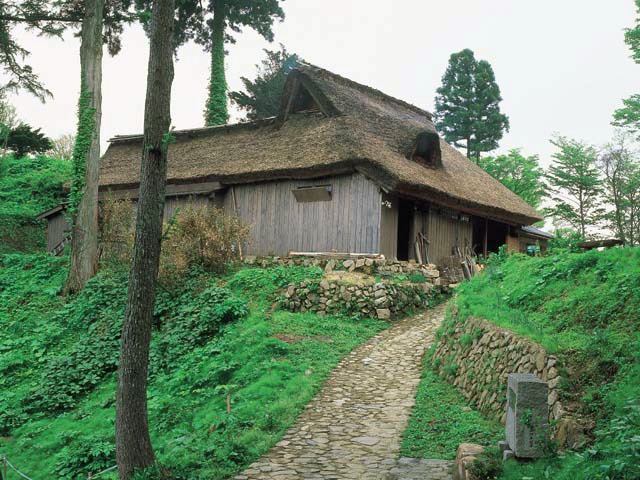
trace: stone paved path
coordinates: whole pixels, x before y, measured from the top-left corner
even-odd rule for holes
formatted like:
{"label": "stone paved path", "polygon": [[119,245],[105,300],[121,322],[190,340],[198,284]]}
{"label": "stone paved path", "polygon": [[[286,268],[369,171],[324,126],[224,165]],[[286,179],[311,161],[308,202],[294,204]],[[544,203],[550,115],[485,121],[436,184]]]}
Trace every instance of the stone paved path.
{"label": "stone paved path", "polygon": [[[400,478],[397,473],[410,466],[398,461],[402,433],[409,418],[421,372],[421,360],[425,351],[433,343],[434,334],[443,319],[444,304],[401,321],[357,348],[338,365],[314,400],[309,403],[293,428],[289,429],[281,441],[245,471],[235,477],[236,480],[351,479],[383,479]],[[431,466],[421,461],[423,480],[447,480],[451,478],[445,464],[438,461]]]}

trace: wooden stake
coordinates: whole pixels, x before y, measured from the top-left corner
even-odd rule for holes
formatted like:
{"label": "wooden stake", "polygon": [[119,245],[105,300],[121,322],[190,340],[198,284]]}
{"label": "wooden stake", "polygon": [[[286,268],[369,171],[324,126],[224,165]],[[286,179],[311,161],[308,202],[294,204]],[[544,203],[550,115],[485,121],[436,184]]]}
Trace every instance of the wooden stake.
{"label": "wooden stake", "polygon": [[228,394],[226,399],[227,403],[227,413],[230,414],[231,412],[231,396],[232,395]]}

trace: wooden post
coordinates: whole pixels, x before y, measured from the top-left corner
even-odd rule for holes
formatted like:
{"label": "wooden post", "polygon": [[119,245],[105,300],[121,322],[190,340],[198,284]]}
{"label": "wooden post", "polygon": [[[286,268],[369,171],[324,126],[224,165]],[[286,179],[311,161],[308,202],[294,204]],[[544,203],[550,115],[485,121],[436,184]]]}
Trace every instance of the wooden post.
{"label": "wooden post", "polygon": [[231,412],[231,396],[232,395],[228,394],[226,399],[227,407],[227,413],[230,414]]}
{"label": "wooden post", "polygon": [[488,254],[488,220],[489,219],[485,218],[484,238],[483,239],[483,255],[485,259],[487,258]]}
{"label": "wooden post", "polygon": [[[232,184],[231,188],[232,198],[234,210],[235,215],[239,218],[240,218],[236,199],[235,190],[234,186]],[[241,243],[239,239],[237,241],[240,259],[242,262],[243,258],[243,255]]]}

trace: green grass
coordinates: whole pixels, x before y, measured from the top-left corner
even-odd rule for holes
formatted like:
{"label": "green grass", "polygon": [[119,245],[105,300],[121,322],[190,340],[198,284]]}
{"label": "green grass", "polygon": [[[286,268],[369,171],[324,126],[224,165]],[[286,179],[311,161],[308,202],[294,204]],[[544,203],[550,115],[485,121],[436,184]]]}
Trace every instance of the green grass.
{"label": "green grass", "polygon": [[[152,364],[148,398],[151,438],[160,464],[176,479],[225,479],[257,458],[279,440],[342,357],[359,344],[388,326],[379,320],[319,316],[272,310],[273,294],[291,279],[314,278],[318,269],[277,267],[272,269],[244,269],[219,278],[197,273],[184,280],[186,285],[172,294],[160,291],[151,351]],[[0,392],[0,418],[5,418],[5,432],[0,439],[0,452],[34,480],[57,478],[85,478],[89,470],[95,472],[114,464],[114,428],[115,374],[112,361],[117,360],[117,341],[114,348],[112,332],[119,325],[124,297],[121,274],[102,274],[89,285],[87,292],[65,302],[57,294],[63,282],[63,261],[45,256],[15,256],[0,265],[0,285],[11,285],[10,276],[18,275],[8,296],[9,304],[0,304],[0,340],[2,345],[20,323],[25,323],[16,348],[0,351],[0,367],[11,365],[13,375],[2,375],[0,382],[12,384]],[[90,371],[75,368],[78,359],[84,359],[85,351],[96,353],[82,362],[94,362]],[[52,402],[49,392],[57,384],[65,402]],[[57,375],[59,366],[73,366],[68,376]],[[35,399],[47,408],[36,412],[31,406]],[[231,395],[231,414],[227,413],[227,395]],[[114,479],[109,473],[99,478]]]}
{"label": "green grass", "polygon": [[533,258],[517,254],[505,259],[493,258],[484,274],[460,286],[456,300],[458,315],[451,321],[460,321],[470,316],[482,317],[539,343],[549,352],[557,354],[564,380],[560,385],[563,403],[577,407],[577,414],[593,419],[597,424],[591,440],[578,454],[570,453],[561,458],[553,457],[526,464],[508,463],[502,478],[511,479],[531,478],[627,480],[640,478],[640,248],[616,248],[611,250],[580,253],[565,253]]}
{"label": "green grass", "polygon": [[469,442],[487,445],[494,444],[503,437],[502,428],[498,423],[488,420],[476,411],[469,408],[468,404],[460,392],[430,369],[429,362],[425,359],[421,382],[419,386],[415,405],[408,425],[403,435],[401,456],[422,458],[449,459],[455,458],[457,448],[460,443]]}

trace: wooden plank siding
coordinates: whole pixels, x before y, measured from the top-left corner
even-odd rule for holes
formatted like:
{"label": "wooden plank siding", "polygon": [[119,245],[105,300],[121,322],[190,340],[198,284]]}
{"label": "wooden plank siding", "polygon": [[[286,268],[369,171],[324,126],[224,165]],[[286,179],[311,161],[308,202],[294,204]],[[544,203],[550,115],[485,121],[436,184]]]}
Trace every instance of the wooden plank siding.
{"label": "wooden plank siding", "polygon": [[163,218],[165,222],[171,219],[172,217],[178,209],[182,209],[191,204],[195,206],[205,206],[209,205],[209,195],[191,195],[187,196],[176,196],[166,197]]}
{"label": "wooden plank siding", "polygon": [[[227,213],[234,213],[233,197],[234,193],[240,218],[252,226],[250,239],[245,248],[246,254],[261,255],[285,255],[290,251],[326,252],[331,251],[357,253],[379,253],[381,193],[375,184],[360,174],[355,174],[298,181],[281,181],[236,185],[229,188],[225,195],[224,205]],[[331,184],[331,201],[297,202],[292,192],[296,188]]]}
{"label": "wooden plank siding", "polygon": [[48,217],[47,230],[47,251],[51,251],[61,243],[65,236],[65,232],[70,231],[70,227],[66,220],[64,210],[61,210]]}
{"label": "wooden plank siding", "polygon": [[437,209],[433,208],[430,216],[429,231],[429,260],[439,265],[444,264],[443,259],[453,254],[453,248],[457,246],[462,250],[466,246],[472,247],[472,223],[454,219],[446,215],[442,215],[437,212]]}

